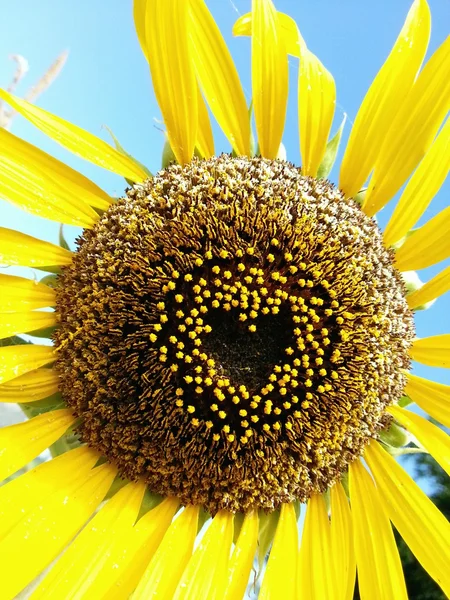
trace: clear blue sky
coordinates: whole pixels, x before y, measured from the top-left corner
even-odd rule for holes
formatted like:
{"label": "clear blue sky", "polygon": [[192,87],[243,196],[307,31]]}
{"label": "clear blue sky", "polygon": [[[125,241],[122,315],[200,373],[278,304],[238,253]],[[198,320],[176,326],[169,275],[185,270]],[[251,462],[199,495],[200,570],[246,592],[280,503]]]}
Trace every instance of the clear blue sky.
{"label": "clear blue sky", "polygon": [[[6,85],[13,71],[13,64],[6,59],[9,53],[20,53],[30,61],[30,72],[18,92],[23,92],[36,80],[63,49],[70,49],[69,59],[60,77],[39,100],[39,105],[107,139],[108,135],[101,125],[108,125],[128,151],[154,171],[159,168],[163,137],[160,131],[160,113],[153,95],[147,65],[140,51],[134,31],[131,0],[39,0],[2,1],[0,27],[0,85]],[[337,84],[336,127],[346,111],[349,118],[346,129],[346,137],[364,94],[395,40],[411,4],[411,0],[379,0],[372,2],[361,0],[278,0],[276,6],[296,19],[309,46],[333,74]],[[236,18],[250,9],[250,0],[209,0],[209,5],[227,41],[243,79],[245,89],[250,99],[250,56],[248,39],[231,37],[231,28]],[[121,178],[101,170],[73,156],[18,117],[13,126],[14,133],[37,145],[91,177],[111,194],[120,195],[125,187]],[[0,200],[0,224],[55,242],[59,226],[22,212]],[[420,337],[450,331],[449,293],[430,310],[417,314],[417,330]],[[284,141],[290,160],[299,163],[295,89],[297,62],[291,58],[292,92]],[[435,50],[448,33],[450,18],[450,0],[429,0],[434,24],[429,52]],[[450,182],[446,182],[425,216],[429,219],[449,203]],[[417,366],[415,373],[450,384],[449,371]],[[217,151],[228,150],[224,137],[217,133]],[[428,279],[443,267],[442,263],[436,268],[427,269],[422,279]],[[381,224],[385,223],[390,207],[380,217]],[[73,238],[76,230],[70,230],[69,237]]]}

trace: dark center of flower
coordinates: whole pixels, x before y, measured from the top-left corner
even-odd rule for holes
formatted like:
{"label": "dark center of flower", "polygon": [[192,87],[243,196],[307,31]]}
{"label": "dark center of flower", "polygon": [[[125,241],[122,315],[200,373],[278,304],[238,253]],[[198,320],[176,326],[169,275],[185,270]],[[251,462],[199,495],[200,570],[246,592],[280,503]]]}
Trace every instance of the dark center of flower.
{"label": "dark center of flower", "polygon": [[328,182],[304,177],[288,162],[222,156],[205,161],[195,161],[184,167],[172,166],[141,185],[137,185],[107,211],[92,230],[84,232],[73,261],[60,277],[57,298],[61,325],[55,337],[63,397],[81,419],[80,437],[118,465],[122,474],[131,479],[143,478],[153,492],[178,496],[183,503],[200,503],[213,513],[222,508],[240,512],[255,507],[272,510],[284,502],[305,499],[336,481],[385,423],[385,407],[400,397],[405,382],[399,369],[408,367],[407,351],[414,333],[412,318],[404,298],[404,288],[375,223]]}

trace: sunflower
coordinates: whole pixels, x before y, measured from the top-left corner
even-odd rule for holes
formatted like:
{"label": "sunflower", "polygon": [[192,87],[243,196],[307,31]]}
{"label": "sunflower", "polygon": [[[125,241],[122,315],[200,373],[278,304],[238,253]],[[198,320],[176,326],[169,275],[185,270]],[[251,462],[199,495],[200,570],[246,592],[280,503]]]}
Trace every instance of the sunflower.
{"label": "sunflower", "polygon": [[[416,339],[413,312],[450,290],[450,267],[420,287],[410,274],[449,257],[449,207],[418,229],[412,230],[445,179],[449,164],[449,144],[450,40],[445,41],[421,68],[430,35],[430,13],[426,0],[415,0],[395,45],[367,93],[353,125],[336,186],[328,180],[341,133],[328,142],[335,106],[335,81],[304,41],[293,19],[276,11],[271,0],[252,0],[252,11],[235,23],[234,35],[251,35],[252,93],[251,111],[224,39],[203,0],[134,0],[136,33],[147,61],[167,133],[163,170],[153,176],[119,146],[115,148],[76,126],[2,90],[0,97],[39,129],[79,156],[126,178],[130,186],[115,200],[84,176],[1,128],[0,196],[45,219],[83,227],[75,252],[7,228],[0,228],[0,263],[49,271],[43,282],[1,274],[1,338],[33,332],[52,338],[53,344],[7,343],[0,348],[0,402],[17,402],[35,417],[0,431],[0,477],[11,479],[0,488],[2,599],[11,599],[43,572],[31,598],[155,598],[240,600],[245,594],[253,567],[260,570],[259,599],[352,599],[357,571],[361,598],[403,599],[407,594],[391,522],[432,578],[450,595],[449,524],[394,458],[413,440],[449,470],[449,441],[442,429],[405,407],[413,402],[444,426],[450,426],[449,388],[410,373],[411,359],[434,367],[449,367],[450,334]],[[301,169],[281,157],[288,91],[288,54],[299,58],[298,104]],[[221,126],[233,152],[216,156],[209,115]],[[373,218],[407,182],[383,234]],[[54,457],[19,476],[10,477],[49,447]],[[298,521],[299,505],[307,505],[299,551]],[[251,128],[254,118],[258,147],[253,149]]]}

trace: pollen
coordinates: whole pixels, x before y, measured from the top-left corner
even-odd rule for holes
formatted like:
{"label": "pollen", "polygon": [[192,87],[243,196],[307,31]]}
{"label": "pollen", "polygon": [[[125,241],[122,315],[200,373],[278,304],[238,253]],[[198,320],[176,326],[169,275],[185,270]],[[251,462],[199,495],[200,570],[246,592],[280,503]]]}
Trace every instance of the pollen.
{"label": "pollen", "polygon": [[61,393],[78,418],[78,436],[116,465],[122,477],[145,482],[151,492],[178,497],[183,504],[199,504],[212,514],[222,509],[244,512],[252,508],[271,511],[288,502],[304,501],[338,481],[371,440],[385,427],[385,407],[402,396],[405,381],[403,370],[409,367],[408,351],[415,333],[402,282],[375,222],[325,180],[302,176],[300,170],[283,160],[222,156],[181,166],[175,164],[130,189],[101,216],[93,228],[83,232],[72,262],[59,276],[56,292],[60,326],[54,335]]}

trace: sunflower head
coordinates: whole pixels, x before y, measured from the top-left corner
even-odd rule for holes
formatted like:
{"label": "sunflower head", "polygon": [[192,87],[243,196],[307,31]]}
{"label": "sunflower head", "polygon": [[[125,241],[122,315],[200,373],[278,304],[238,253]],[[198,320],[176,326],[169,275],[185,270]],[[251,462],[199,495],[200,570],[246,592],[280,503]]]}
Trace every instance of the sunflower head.
{"label": "sunflower head", "polygon": [[57,286],[57,308],[61,321],[55,339],[62,394],[81,419],[80,437],[117,464],[122,474],[133,480],[144,479],[152,491],[178,497],[186,504],[201,504],[214,514],[221,508],[243,512],[255,507],[271,510],[294,500],[306,501],[313,493],[323,492],[334,483],[386,423],[385,408],[401,396],[405,381],[400,369],[409,367],[408,351],[415,329],[404,295],[404,286],[375,223],[327,181],[302,176],[300,170],[285,161],[224,156],[194,161],[183,167],[175,164],[130,191],[81,237],[73,263],[64,269]]}
{"label": "sunflower head", "polygon": [[[35,267],[59,274],[38,282],[0,273],[0,336],[32,332],[52,338],[54,344],[0,344],[0,402],[18,401],[34,419],[0,431],[0,479],[12,476],[49,446],[54,458],[0,487],[0,563],[3,569],[1,598],[11,600],[39,574],[45,572],[32,598],[153,598],[238,600],[244,597],[256,553],[261,563],[271,548],[258,598],[351,599],[357,570],[361,597],[406,600],[406,589],[391,522],[444,592],[450,594],[448,544],[450,529],[443,516],[393,458],[397,454],[428,450],[447,471],[450,444],[444,431],[404,406],[412,402],[449,427],[449,387],[409,373],[411,359],[430,366],[449,367],[450,334],[416,339],[413,312],[450,290],[450,266],[422,286],[403,283],[408,275],[450,257],[449,207],[411,233],[447,174],[450,120],[446,119],[450,89],[450,38],[422,66],[431,29],[427,0],[415,0],[394,48],[372,84],[353,123],[336,186],[328,181],[344,126],[329,140],[337,95],[332,75],[309,49],[294,20],[276,10],[271,0],[252,0],[252,12],[237,19],[233,34],[251,36],[251,110],[229,50],[204,0],[134,0],[134,15],[139,42],[147,59],[166,131],[164,168],[154,176],[116,143],[116,148],[60,118],[0,90],[0,97],[51,137],[85,159],[124,177],[130,186],[119,200],[111,197],[88,178],[0,128],[0,196],[44,218],[84,228],[73,250],[0,227],[0,260],[3,264]],[[288,90],[288,54],[298,60],[298,116],[301,169],[282,159]],[[383,234],[372,216],[405,186]],[[216,155],[210,120],[212,114],[228,140],[227,154]],[[300,554],[298,550],[298,507],[306,504]],[[255,156],[252,129],[259,149]]]}

